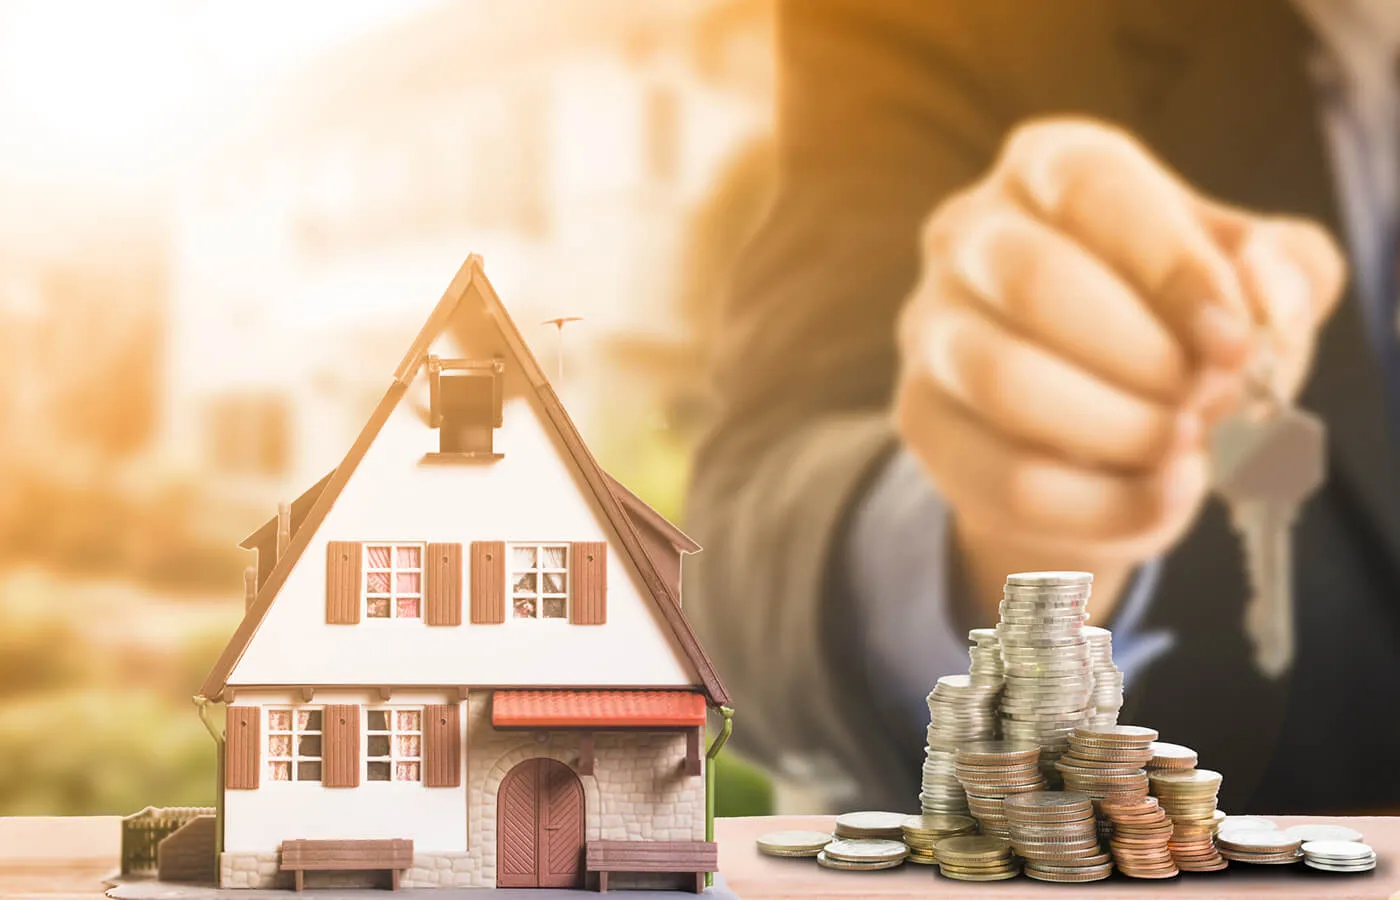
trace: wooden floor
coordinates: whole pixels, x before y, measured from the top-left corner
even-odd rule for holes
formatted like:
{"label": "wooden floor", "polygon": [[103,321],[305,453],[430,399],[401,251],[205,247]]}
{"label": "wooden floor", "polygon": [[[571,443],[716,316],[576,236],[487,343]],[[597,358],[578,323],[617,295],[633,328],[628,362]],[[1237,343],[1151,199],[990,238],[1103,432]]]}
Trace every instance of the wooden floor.
{"label": "wooden floor", "polygon": [[[733,891],[744,900],[856,900],[862,898],[901,900],[961,900],[965,898],[1017,898],[1027,900],[1050,898],[1109,897],[1245,898],[1267,900],[1280,897],[1361,898],[1368,900],[1400,900],[1400,818],[1358,818],[1346,819],[1275,817],[1282,825],[1304,822],[1339,822],[1360,830],[1382,858],[1377,871],[1363,875],[1331,875],[1296,866],[1274,868],[1237,865],[1223,873],[1186,875],[1168,882],[1134,881],[1117,876],[1107,881],[1073,888],[1042,884],[1023,878],[992,884],[967,884],[942,878],[932,869],[912,864],[887,872],[851,873],[820,869],[813,860],[779,860],[757,854],[754,839],[767,831],[794,828],[830,829],[833,820],[823,817],[720,819],[716,824],[721,869]],[[0,819],[0,900],[90,900],[103,896],[102,878],[117,869],[119,851],[119,819],[50,820]]]}

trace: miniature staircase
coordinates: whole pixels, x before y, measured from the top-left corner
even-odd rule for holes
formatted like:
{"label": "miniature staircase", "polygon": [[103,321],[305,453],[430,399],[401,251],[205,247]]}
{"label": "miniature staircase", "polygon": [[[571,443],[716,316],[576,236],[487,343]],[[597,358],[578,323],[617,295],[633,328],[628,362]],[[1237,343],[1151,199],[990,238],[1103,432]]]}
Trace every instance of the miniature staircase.
{"label": "miniature staircase", "polygon": [[158,877],[161,882],[177,882],[211,884],[217,883],[215,850],[216,836],[216,817],[209,815],[203,815],[192,819],[162,840],[158,846]]}

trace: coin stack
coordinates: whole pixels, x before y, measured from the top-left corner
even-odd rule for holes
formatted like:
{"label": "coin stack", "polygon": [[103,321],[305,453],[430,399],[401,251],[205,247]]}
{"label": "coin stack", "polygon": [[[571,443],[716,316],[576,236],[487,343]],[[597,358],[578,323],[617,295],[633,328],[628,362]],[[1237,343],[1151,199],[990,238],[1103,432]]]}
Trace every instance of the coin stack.
{"label": "coin stack", "polygon": [[1148,772],[1150,789],[1173,822],[1174,828],[1169,848],[1178,867],[1183,871],[1217,871],[1228,866],[1216,845],[1214,834],[1216,827],[1215,806],[1222,777],[1219,773],[1202,769],[1158,770]]}
{"label": "coin stack", "polygon": [[1112,857],[1100,847],[1092,799],[1083,793],[1054,791],[1038,791],[1009,797],[1004,805],[1010,826],[1010,843],[1015,852],[1026,860],[1025,873],[1030,877],[1044,881],[1070,883],[1096,881],[1108,877],[1113,871]]}
{"label": "coin stack", "polygon": [[1100,805],[1101,811],[1111,824],[1112,830],[1109,846],[1118,869],[1130,878],[1162,879],[1176,876],[1179,872],[1168,845],[1173,833],[1173,824],[1155,798],[1150,796],[1142,796],[1134,798],[1106,799]]}
{"label": "coin stack", "polygon": [[1145,767],[1150,770],[1173,769],[1192,769],[1196,767],[1198,760],[1197,754],[1194,750],[1179,744],[1155,741],[1151,745],[1152,755]]}
{"label": "coin stack", "polygon": [[1370,871],[1376,868],[1377,856],[1373,848],[1361,842],[1325,840],[1302,843],[1302,849],[1305,865],[1311,868],[1323,871],[1352,873]]}
{"label": "coin stack", "polygon": [[921,811],[928,814],[967,814],[969,809],[966,796],[956,776],[954,764],[956,750],[963,743],[996,738],[997,718],[997,702],[1001,689],[1000,681],[991,682],[983,672],[976,682],[972,674],[949,675],[940,678],[927,699],[930,715],[920,797]]}
{"label": "coin stack", "polygon": [[1256,864],[1291,864],[1303,859],[1302,840],[1279,831],[1240,831],[1222,835],[1217,841],[1220,855],[1228,860]]}
{"label": "coin stack", "polygon": [[976,628],[969,632],[969,640],[973,643],[969,650],[970,662],[969,674],[973,685],[994,686],[1000,690],[1004,677],[1004,666],[1001,650],[1000,640],[995,628]]}
{"label": "coin stack", "polygon": [[950,815],[926,815],[907,817],[902,824],[903,841],[910,851],[909,861],[924,864],[937,864],[935,846],[939,841],[949,837],[974,834],[978,825],[971,817]]}
{"label": "coin stack", "polygon": [[1107,798],[1128,799],[1147,796],[1149,785],[1143,766],[1151,759],[1150,745],[1157,735],[1155,730],[1138,726],[1113,725],[1098,727],[1079,727],[1071,732],[1069,749],[1056,764],[1067,789],[1088,794],[1097,802]]}
{"label": "coin stack", "polygon": [[1006,838],[1010,834],[1004,804],[1007,797],[1045,789],[1046,783],[1039,766],[1041,748],[1032,742],[1001,741],[968,742],[957,751],[955,769],[958,780],[965,791],[969,810],[977,820],[983,834]]}
{"label": "coin stack", "polygon": [[1093,676],[1092,710],[1087,724],[1095,728],[1111,726],[1117,723],[1117,717],[1123,705],[1123,674],[1114,663],[1112,655],[1112,635],[1108,629],[1085,625],[1082,630],[1089,644],[1090,665]]}
{"label": "coin stack", "polygon": [[938,842],[935,848],[940,873],[949,878],[964,881],[995,881],[1013,878],[1019,874],[1019,864],[1009,845],[998,838],[982,835],[948,837]]}
{"label": "coin stack", "polygon": [[910,850],[900,841],[865,839],[840,839],[828,843],[816,858],[820,866],[827,868],[849,871],[869,871],[893,868],[903,864]]}
{"label": "coin stack", "polygon": [[835,821],[835,837],[839,839],[873,839],[895,841],[902,841],[903,836],[902,825],[907,816],[901,813],[873,811],[859,811],[839,815]]}
{"label": "coin stack", "polygon": [[1088,642],[1082,632],[1093,575],[1075,572],[1040,572],[1008,575],[996,630],[1001,643],[1005,674],[1000,708],[1002,737],[1036,743],[1042,748],[1040,763],[1050,785],[1060,783],[1054,764],[1067,748],[1070,731],[1087,720],[1092,712],[1093,675]]}
{"label": "coin stack", "polygon": [[787,830],[767,833],[758,838],[757,847],[760,852],[768,856],[791,858],[814,858],[833,840],[832,835],[824,832],[801,830]]}

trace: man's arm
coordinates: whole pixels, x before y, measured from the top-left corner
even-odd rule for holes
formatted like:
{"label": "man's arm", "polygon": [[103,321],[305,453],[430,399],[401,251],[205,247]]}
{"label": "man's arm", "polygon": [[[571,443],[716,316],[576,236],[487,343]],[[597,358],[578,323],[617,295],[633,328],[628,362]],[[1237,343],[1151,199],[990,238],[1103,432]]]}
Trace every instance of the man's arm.
{"label": "man's arm", "polygon": [[805,747],[827,751],[868,790],[885,785],[918,749],[890,746],[869,701],[860,633],[839,548],[847,543],[848,512],[898,443],[887,411],[896,367],[894,320],[919,271],[917,244],[921,220],[938,202],[986,168],[1015,113],[981,73],[979,48],[986,45],[964,3],[869,3],[864,0],[803,0],[780,6],[779,29],[782,81],[778,142],[780,180],[775,206],[737,271],[727,306],[715,374],[722,407],[720,419],[699,452],[688,523],[706,549],[691,568],[688,610],[734,691],[744,723],[735,733],[741,747],[772,766]]}

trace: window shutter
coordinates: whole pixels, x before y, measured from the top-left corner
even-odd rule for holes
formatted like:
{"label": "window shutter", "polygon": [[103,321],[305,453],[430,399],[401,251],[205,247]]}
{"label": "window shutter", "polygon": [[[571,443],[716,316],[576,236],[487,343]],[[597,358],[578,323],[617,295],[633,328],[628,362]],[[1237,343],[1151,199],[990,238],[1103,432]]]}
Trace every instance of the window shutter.
{"label": "window shutter", "polygon": [[426,625],[461,625],[462,548],[459,543],[428,543],[425,562],[425,606],[424,615]]}
{"label": "window shutter", "polygon": [[360,707],[356,705],[328,705],[324,708],[323,731],[323,785],[327,787],[358,787],[360,779]]}
{"label": "window shutter", "polygon": [[361,559],[362,551],[360,542],[332,541],[327,544],[326,597],[326,624],[358,624],[360,620],[361,592]]}
{"label": "window shutter", "polygon": [[444,705],[427,705],[424,710],[424,783],[426,787],[460,787],[461,752],[459,704]]}
{"label": "window shutter", "polygon": [[570,572],[571,576],[570,619],[573,624],[588,625],[605,624],[607,615],[607,546],[605,542],[574,542],[570,549]]}
{"label": "window shutter", "polygon": [[260,728],[261,708],[256,706],[228,706],[226,712],[225,784],[228,789],[255,789],[259,787],[260,761]]}
{"label": "window shutter", "polygon": [[472,543],[471,576],[471,623],[476,624],[499,624],[504,622],[506,593],[505,578],[505,543],[501,541],[480,541]]}

